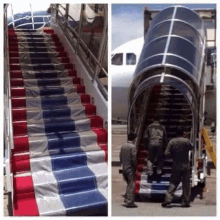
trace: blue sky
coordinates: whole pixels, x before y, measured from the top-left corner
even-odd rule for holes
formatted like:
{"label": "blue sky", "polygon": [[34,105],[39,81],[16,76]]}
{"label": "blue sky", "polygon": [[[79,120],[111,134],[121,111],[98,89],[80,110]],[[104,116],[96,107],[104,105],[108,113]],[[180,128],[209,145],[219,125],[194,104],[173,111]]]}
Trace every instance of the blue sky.
{"label": "blue sky", "polygon": [[[143,36],[143,13],[144,7],[148,7],[148,9],[162,9],[172,5],[174,4],[112,4],[112,50],[124,43],[126,43],[126,42]],[[216,8],[216,4],[183,4],[183,5],[192,9],[199,8]]]}

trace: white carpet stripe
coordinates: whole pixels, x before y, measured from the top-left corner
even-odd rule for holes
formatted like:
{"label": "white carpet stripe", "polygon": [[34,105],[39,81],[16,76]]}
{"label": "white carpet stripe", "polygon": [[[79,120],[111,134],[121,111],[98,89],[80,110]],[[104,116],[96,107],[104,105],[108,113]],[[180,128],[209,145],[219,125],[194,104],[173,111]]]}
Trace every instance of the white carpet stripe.
{"label": "white carpet stripe", "polygon": [[38,206],[39,212],[41,216],[52,215],[65,215],[66,213],[65,208],[61,200],[59,195],[58,184],[52,170],[51,159],[52,158],[49,156],[45,157],[31,158],[31,166],[32,176],[34,184],[34,187],[36,199]]}

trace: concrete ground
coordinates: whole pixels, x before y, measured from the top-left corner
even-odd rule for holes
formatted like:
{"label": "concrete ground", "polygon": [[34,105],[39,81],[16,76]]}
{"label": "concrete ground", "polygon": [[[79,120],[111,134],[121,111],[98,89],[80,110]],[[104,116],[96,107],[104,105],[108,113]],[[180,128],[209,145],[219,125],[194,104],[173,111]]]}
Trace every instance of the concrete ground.
{"label": "concrete ground", "polygon": [[126,185],[123,180],[122,175],[118,173],[120,168],[119,163],[119,153],[120,147],[126,140],[126,134],[125,130],[121,131],[122,127],[118,128],[119,129],[114,129],[112,137],[112,165],[113,163],[112,172],[112,216],[216,216],[216,170],[214,169],[211,170],[211,175],[207,177],[207,183],[205,192],[203,192],[203,198],[196,197],[192,203],[190,208],[181,208],[179,203],[173,204],[172,208],[166,209],[161,207],[161,201],[153,202],[149,200],[144,202],[136,201],[138,208],[127,208],[123,206],[123,200],[124,200],[122,196],[125,192]]}

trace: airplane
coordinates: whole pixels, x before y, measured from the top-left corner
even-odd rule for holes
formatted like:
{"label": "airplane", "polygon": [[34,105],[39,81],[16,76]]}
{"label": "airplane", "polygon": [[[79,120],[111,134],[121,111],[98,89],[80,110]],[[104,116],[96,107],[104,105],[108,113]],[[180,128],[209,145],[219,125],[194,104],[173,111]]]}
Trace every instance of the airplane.
{"label": "airplane", "polygon": [[127,122],[128,104],[128,91],[132,80],[132,76],[134,72],[139,59],[144,41],[144,36],[136,39],[132,40],[121,45],[112,51],[111,58],[111,67],[112,89],[112,120],[114,121]]}

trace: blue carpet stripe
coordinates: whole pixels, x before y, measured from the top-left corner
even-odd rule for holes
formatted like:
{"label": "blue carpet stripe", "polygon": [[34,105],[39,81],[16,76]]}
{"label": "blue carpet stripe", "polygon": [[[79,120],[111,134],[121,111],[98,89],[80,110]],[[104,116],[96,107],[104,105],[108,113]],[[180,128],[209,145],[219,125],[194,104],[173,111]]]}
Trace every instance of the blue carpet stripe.
{"label": "blue carpet stripe", "polygon": [[52,109],[44,109],[43,112],[43,117],[45,118],[49,118],[64,117],[69,117],[71,116],[71,112],[70,108],[64,107],[66,108]]}
{"label": "blue carpet stripe", "polygon": [[45,96],[57,94],[55,95],[61,95],[65,94],[65,89],[63,87],[57,88],[59,87],[55,88],[57,87],[53,88],[46,88],[40,87],[39,93],[40,91],[40,96]]}
{"label": "blue carpet stripe", "polygon": [[41,102],[42,108],[46,108],[50,106],[54,106],[54,107],[58,105],[66,105],[68,104],[68,100],[66,96],[61,96],[63,95],[56,97],[48,97],[50,98],[45,97],[41,97]]}
{"label": "blue carpet stripe", "polygon": [[[49,85],[57,86],[61,86],[61,80],[58,78],[53,78],[55,79],[51,78],[53,79],[43,79],[37,80],[37,83],[39,87],[44,86],[51,86]],[[57,74],[56,75],[57,77]]]}
{"label": "blue carpet stripe", "polygon": [[35,73],[35,78],[38,79],[44,79],[45,77],[50,78],[57,78],[58,76],[58,74],[56,73],[51,72],[53,73],[47,73],[43,72],[41,73]]}

